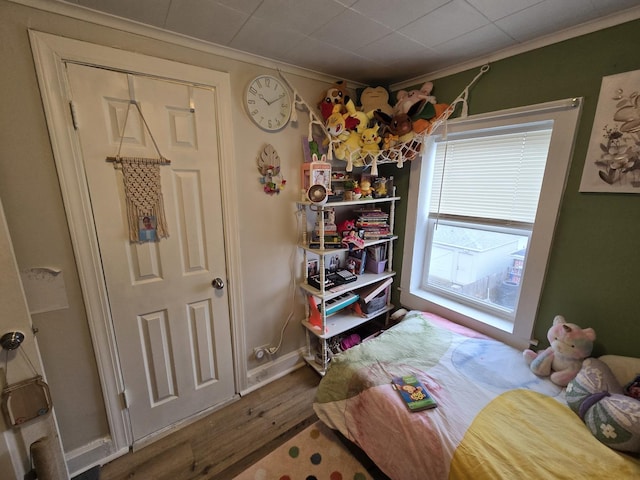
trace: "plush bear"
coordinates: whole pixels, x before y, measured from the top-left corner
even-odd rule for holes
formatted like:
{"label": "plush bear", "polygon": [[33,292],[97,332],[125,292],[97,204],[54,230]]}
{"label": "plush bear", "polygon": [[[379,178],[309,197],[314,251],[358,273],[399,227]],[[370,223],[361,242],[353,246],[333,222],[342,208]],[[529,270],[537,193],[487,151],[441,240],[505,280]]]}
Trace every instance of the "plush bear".
{"label": "plush bear", "polygon": [[554,318],[553,325],[548,331],[547,338],[550,343],[550,347],[538,353],[528,349],[522,353],[532,372],[539,376],[550,376],[551,381],[560,386],[565,387],[577,374],[580,370],[584,359],[590,356],[596,336],[592,328],[583,329],[577,325],[566,322],[563,316],[558,315]]}

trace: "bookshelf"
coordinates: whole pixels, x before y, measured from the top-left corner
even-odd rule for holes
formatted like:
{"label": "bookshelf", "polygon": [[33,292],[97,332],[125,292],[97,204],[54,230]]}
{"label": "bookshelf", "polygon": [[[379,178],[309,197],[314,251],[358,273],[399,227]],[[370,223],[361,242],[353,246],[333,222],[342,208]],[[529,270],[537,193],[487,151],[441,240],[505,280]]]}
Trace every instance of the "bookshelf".
{"label": "bookshelf", "polygon": [[[396,202],[401,198],[394,195],[389,197],[327,202],[323,206],[304,201],[296,202],[304,226],[298,246],[303,252],[303,280],[299,286],[307,299],[306,318],[300,321],[306,332],[307,348],[305,359],[320,375],[324,375],[329,367],[332,357],[341,354],[330,347],[337,344],[340,338],[373,321],[387,323],[389,314],[393,307],[390,302],[390,291],[396,274],[392,269],[393,245],[397,237],[393,233]],[[342,224],[345,219],[352,221],[353,229],[359,237],[357,247],[341,244],[342,232],[337,232],[333,223]],[[339,284],[327,283],[335,269],[341,270],[352,268],[356,277],[353,282]],[[354,303],[351,298],[346,306],[334,312],[336,301],[341,301],[347,291],[354,294],[359,298]],[[309,283],[309,278],[312,274],[316,276],[315,286]],[[339,240],[335,241],[336,234]]]}

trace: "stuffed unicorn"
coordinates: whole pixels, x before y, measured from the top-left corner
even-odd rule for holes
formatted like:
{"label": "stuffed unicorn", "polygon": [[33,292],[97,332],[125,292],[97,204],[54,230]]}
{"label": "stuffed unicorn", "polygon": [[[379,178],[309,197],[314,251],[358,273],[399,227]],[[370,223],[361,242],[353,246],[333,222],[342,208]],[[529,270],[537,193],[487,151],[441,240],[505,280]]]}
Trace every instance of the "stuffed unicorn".
{"label": "stuffed unicorn", "polygon": [[550,376],[551,381],[560,386],[564,387],[574,378],[580,370],[584,359],[590,356],[596,336],[592,328],[583,329],[575,324],[567,323],[563,316],[558,315],[554,318],[553,325],[548,331],[547,338],[550,343],[550,347],[538,353],[528,349],[522,353],[532,372],[539,376]]}

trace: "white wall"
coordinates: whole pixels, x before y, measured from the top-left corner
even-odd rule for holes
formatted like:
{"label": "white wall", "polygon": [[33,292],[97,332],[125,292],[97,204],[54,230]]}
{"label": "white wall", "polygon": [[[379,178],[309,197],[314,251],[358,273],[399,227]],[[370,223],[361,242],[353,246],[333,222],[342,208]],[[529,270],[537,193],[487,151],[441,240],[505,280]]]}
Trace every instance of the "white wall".
{"label": "white wall", "polygon": [[[3,107],[0,117],[0,185],[9,229],[15,245],[15,255],[20,270],[43,266],[59,268],[64,274],[69,308],[33,315],[32,321],[39,329],[39,341],[44,365],[57,409],[62,440],[68,457],[77,456],[108,433],[104,407],[82,295],[53,158],[28,37],[28,28],[182,62],[230,73],[232,88],[232,119],[236,157],[223,160],[236,163],[238,183],[236,191],[241,257],[242,318],[234,319],[242,324],[246,338],[244,343],[248,374],[240,388],[250,389],[279,375],[297,361],[297,352],[304,344],[304,334],[299,322],[303,315],[302,298],[296,298],[294,318],[286,330],[281,351],[271,360],[260,364],[252,358],[254,346],[277,343],[283,323],[291,313],[291,259],[298,273],[300,258],[294,251],[297,231],[294,201],[299,198],[299,167],[302,158],[301,139],[307,132],[307,115],[298,111],[299,124],[273,134],[264,133],[252,124],[242,107],[244,88],[254,76],[263,73],[277,74],[274,62],[236,54],[231,58],[201,43],[170,36],[142,30],[137,34],[124,32],[130,25],[109,20],[109,27],[0,0],[0,40],[5,68],[0,79],[0,97]],[[268,142],[279,152],[287,187],[280,195],[267,196],[258,181],[256,157]],[[334,79],[280,64],[287,77],[305,99],[313,103]]]}
{"label": "white wall", "polygon": [[[8,351],[0,348],[0,357],[2,361],[0,372],[0,391],[7,385],[12,385],[35,376],[31,363],[39,375],[43,373],[38,346],[31,325],[15,259],[2,204],[0,198],[0,272],[0,336],[10,332],[21,332],[26,336],[19,349]],[[67,474],[62,448],[56,426],[55,414],[53,412],[43,417],[35,419],[15,429],[8,425],[3,416],[0,420],[0,470],[6,479],[11,471],[16,478],[22,478],[30,468],[28,451],[31,444],[42,437],[47,436],[55,440],[57,464],[58,471],[65,475]]]}

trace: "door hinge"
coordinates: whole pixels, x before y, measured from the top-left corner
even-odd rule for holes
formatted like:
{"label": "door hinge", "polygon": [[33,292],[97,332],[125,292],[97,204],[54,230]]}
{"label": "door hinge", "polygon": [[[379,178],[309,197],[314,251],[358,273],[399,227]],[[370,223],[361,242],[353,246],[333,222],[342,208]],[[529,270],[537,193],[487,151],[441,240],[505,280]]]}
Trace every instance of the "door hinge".
{"label": "door hinge", "polygon": [[71,115],[72,123],[75,130],[78,130],[78,125],[77,121],[76,108],[74,103],[71,99],[69,102],[69,106]]}
{"label": "door hinge", "polygon": [[127,394],[127,390],[125,389],[124,391],[120,393],[121,404],[123,408],[124,409],[128,409],[130,405],[130,403],[129,398]]}

